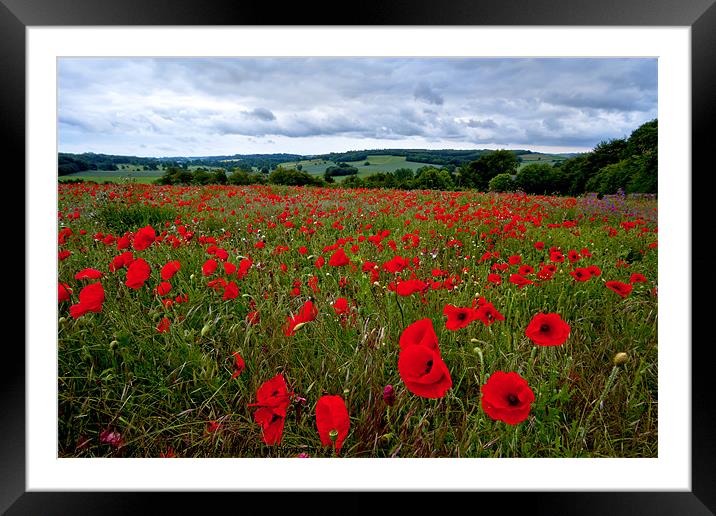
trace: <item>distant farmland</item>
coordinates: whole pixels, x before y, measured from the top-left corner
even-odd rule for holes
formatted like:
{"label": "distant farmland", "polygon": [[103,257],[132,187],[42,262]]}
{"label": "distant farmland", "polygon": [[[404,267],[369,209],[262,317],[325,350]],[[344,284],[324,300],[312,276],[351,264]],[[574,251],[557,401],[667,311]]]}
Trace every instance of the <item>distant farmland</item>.
{"label": "distant farmland", "polygon": [[[99,183],[107,182],[118,183],[124,183],[131,182],[143,184],[150,184],[163,175],[165,170],[161,167],[157,170],[143,170],[143,167],[129,164],[118,165],[119,170],[88,170],[60,176],[57,181],[61,182],[80,179],[87,181],[93,181]],[[219,167],[213,167],[189,166],[188,170],[195,170],[199,168],[211,169]]]}
{"label": "distant farmland", "polygon": [[554,154],[530,153],[532,154],[523,154],[518,157],[522,159],[518,169],[528,165],[537,163],[542,164],[554,165],[556,163],[565,161],[570,158]]}
{"label": "distant farmland", "polygon": [[[386,155],[369,155],[366,160],[346,162],[345,163],[358,169],[358,177],[365,177],[378,172],[392,172],[400,168],[408,168],[412,170],[416,170],[424,166],[433,166],[441,169],[441,166],[428,163],[406,161],[406,157],[402,156]],[[332,161],[320,159],[287,162],[279,164],[284,168],[296,168],[298,164],[302,166],[302,170],[314,175],[322,175],[328,167],[337,165],[337,163]],[[340,181],[349,176],[338,176],[333,179]]]}

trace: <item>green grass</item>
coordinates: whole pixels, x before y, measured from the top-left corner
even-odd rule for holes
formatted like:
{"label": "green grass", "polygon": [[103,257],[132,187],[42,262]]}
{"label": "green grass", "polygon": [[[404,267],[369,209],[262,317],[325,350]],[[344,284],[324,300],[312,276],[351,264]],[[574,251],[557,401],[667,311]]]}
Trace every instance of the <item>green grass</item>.
{"label": "green grass", "polygon": [[[378,172],[392,172],[400,168],[408,168],[412,170],[416,170],[424,166],[439,166],[426,163],[422,163],[406,161],[405,156],[383,155],[369,155],[366,160],[355,161],[345,163],[358,169],[358,177],[366,177]],[[303,166],[302,170],[314,175],[318,175],[322,176],[326,168],[337,165],[335,162],[323,160],[307,160],[298,162],[290,162],[282,163],[281,166],[285,168],[294,168],[299,164]],[[349,176],[338,176],[334,179],[341,181]],[[369,161],[369,165],[364,164]]]}
{"label": "green grass", "polygon": [[547,164],[551,166],[558,162],[562,162],[568,159],[568,158],[553,154],[533,153],[531,154],[524,154],[519,156],[522,160],[518,167],[518,170],[530,164]]}
{"label": "green grass", "polygon": [[[58,279],[72,286],[74,304],[85,281],[75,280],[73,274],[88,266],[104,272],[105,301],[101,312],[72,319],[68,303],[59,304],[58,365],[59,453],[61,457],[156,457],[170,448],[182,457],[224,457],[331,456],[331,451],[322,447],[316,430],[314,406],[322,393],[337,394],[345,398],[352,426],[340,455],[348,457],[657,457],[657,298],[650,293],[657,282],[657,250],[634,256],[628,250],[645,248],[657,235],[620,231],[618,237],[608,238],[602,220],[581,219],[578,229],[546,227],[547,222],[571,221],[584,211],[565,199],[523,200],[470,192],[457,193],[326,190],[275,187],[227,188],[59,185],[61,213],[80,207],[80,219],[59,221],[75,233],[62,248],[73,253],[59,264]],[[527,222],[520,238],[494,234],[493,249],[505,260],[516,253],[535,268],[546,255],[532,247],[537,239],[566,250],[588,247],[593,256],[576,263],[600,266],[603,275],[581,284],[571,279],[569,264],[561,264],[553,280],[519,289],[506,279],[498,287],[485,282],[492,261],[478,262],[490,245],[479,233],[495,226],[492,217],[481,216],[449,226],[430,215],[426,221],[414,217],[419,206],[451,211],[469,205],[460,218],[489,206],[515,213],[543,215],[540,226]],[[408,392],[397,369],[400,334],[407,325],[428,316],[433,322],[443,357],[454,384],[442,399],[425,399]],[[176,248],[168,241],[134,253],[152,265],[151,279],[138,291],[124,285],[126,271],[110,272],[107,264],[121,251],[92,237],[98,231],[119,236],[148,224],[179,238],[179,223],[195,234]],[[526,378],[536,397],[528,420],[514,426],[490,419],[481,408],[480,387],[495,370],[516,371]],[[397,255],[420,258],[419,278],[430,277],[433,269],[447,270],[462,277],[456,289],[402,297],[387,289],[392,276],[383,272],[377,286],[359,268],[366,259],[382,263]],[[265,446],[251,407],[260,384],[281,371],[291,390],[307,401],[289,406],[281,446]],[[200,271],[208,255],[199,237],[214,237],[236,265],[242,256],[251,256],[256,265],[239,281],[240,297],[224,302]],[[565,345],[549,348],[535,346],[523,333],[528,322],[538,311],[559,313],[573,329]],[[458,332],[445,329],[444,305],[470,306],[477,296],[484,296],[507,318],[487,327],[476,321]],[[317,256],[338,238],[350,236],[359,245],[357,254],[347,253],[358,269],[313,266]],[[168,260],[179,260],[182,268],[171,280],[171,295],[188,295],[188,301],[166,309],[151,289],[160,282],[159,271]],[[288,338],[282,331],[283,323],[310,297],[319,309],[319,316]],[[650,283],[637,285],[625,300],[603,286],[608,279],[627,281],[632,272],[644,273]],[[355,320],[343,325],[330,306],[339,295],[356,302]],[[125,443],[119,450],[98,441],[100,432],[109,429],[120,431]],[[371,236],[382,230],[391,230],[382,250],[357,236]],[[631,200],[621,210],[604,212],[611,227],[626,219]],[[402,235],[417,230],[422,237],[418,248],[403,249]],[[383,402],[382,391],[387,383],[396,387],[397,401],[391,408]],[[236,379],[231,354],[239,351],[248,368]],[[310,217],[322,223],[312,235],[298,230]],[[262,320],[254,327],[245,321],[252,301]],[[624,350],[630,356],[625,366],[613,367],[613,355]],[[288,206],[295,229],[276,223]],[[168,333],[158,333],[155,326],[166,315],[172,322]],[[259,236],[246,230],[259,227],[266,249],[253,247]],[[614,266],[617,258],[632,256],[629,269]],[[209,421],[222,422],[219,432],[206,433]],[[445,247],[448,238],[461,239],[462,248]],[[315,274],[320,292],[313,292],[306,283]],[[301,281],[299,296],[290,293],[295,281]],[[397,253],[386,244],[391,238],[397,243]],[[305,256],[296,251],[302,244],[309,249]],[[456,230],[460,227],[476,231],[476,235]],[[277,255],[276,246],[290,247]]]}

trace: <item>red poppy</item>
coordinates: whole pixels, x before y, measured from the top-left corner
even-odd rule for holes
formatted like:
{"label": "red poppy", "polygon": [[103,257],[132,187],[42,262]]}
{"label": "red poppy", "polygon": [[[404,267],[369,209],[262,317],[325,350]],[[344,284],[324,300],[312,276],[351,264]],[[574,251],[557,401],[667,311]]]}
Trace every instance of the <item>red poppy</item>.
{"label": "red poppy", "polygon": [[99,270],[91,268],[87,268],[78,272],[74,277],[76,280],[89,279],[98,279],[102,277],[102,273]]}
{"label": "red poppy", "polygon": [[58,283],[58,304],[70,300],[70,296],[72,291],[68,285],[64,283]]}
{"label": "red poppy", "polygon": [[339,248],[338,250],[333,253],[329,260],[328,264],[335,267],[340,266],[344,266],[350,264],[350,261],[345,252],[343,248]]}
{"label": "red poppy", "polygon": [[202,269],[202,274],[205,276],[209,276],[213,274],[216,270],[218,266],[218,262],[213,259],[209,259],[203,264]]}
{"label": "red poppy", "polygon": [[246,275],[253,264],[253,261],[249,258],[244,258],[239,262],[239,266],[237,272],[237,277],[242,280]]}
{"label": "red poppy", "polygon": [[446,365],[441,358],[437,346],[433,348],[423,345],[409,345],[401,350],[398,361],[398,367],[401,378],[409,391],[416,395],[428,398],[442,398],[452,385],[451,377]]}
{"label": "red poppy", "polygon": [[309,299],[302,307],[298,315],[292,317],[288,316],[287,322],[284,328],[284,332],[286,336],[292,336],[294,333],[294,328],[299,324],[309,322],[314,320],[318,313],[318,311]]}
{"label": "red poppy", "polygon": [[630,277],[630,282],[631,284],[638,283],[645,283],[647,282],[647,278],[643,275],[638,273],[633,273]]}
{"label": "red poppy", "polygon": [[500,285],[501,283],[501,276],[498,274],[493,273],[489,273],[487,279],[487,281],[496,285]]}
{"label": "red poppy", "polygon": [[230,275],[234,274],[237,270],[237,266],[229,262],[224,262],[223,264],[224,272],[226,275]]}
{"label": "red poppy", "polygon": [[529,265],[522,265],[518,270],[518,274],[523,275],[533,274],[534,272],[534,267],[533,267]]}
{"label": "red poppy", "polygon": [[264,443],[271,446],[280,444],[285,423],[285,415],[282,415],[268,408],[259,408],[254,414],[254,419],[262,428],[262,438]]}
{"label": "red poppy", "polygon": [[133,242],[133,248],[138,251],[143,250],[147,248],[154,243],[156,238],[156,234],[154,228],[149,225],[143,228],[142,228],[135,234]]}
{"label": "red poppy", "polygon": [[134,261],[134,257],[132,251],[127,251],[113,258],[113,259],[108,269],[112,272],[116,272],[116,271],[129,265]]}
{"label": "red poppy", "polygon": [[486,383],[481,389],[481,405],[486,414],[491,418],[513,425],[524,421],[528,416],[535,397],[526,380],[515,372],[496,371],[490,377]]}
{"label": "red poppy", "polygon": [[258,311],[252,311],[247,314],[246,319],[249,324],[254,325],[259,324],[260,320],[260,315]]}
{"label": "red poppy", "polygon": [[488,326],[498,320],[505,320],[505,316],[497,310],[492,303],[484,302],[476,309],[474,315],[475,319],[480,320],[484,325]]}
{"label": "red poppy", "polygon": [[525,333],[535,344],[542,346],[555,346],[563,344],[568,338],[571,329],[568,323],[562,320],[559,314],[553,313],[543,314],[545,313],[537,313],[533,318],[526,328]]}
{"label": "red poppy", "polygon": [[570,250],[568,253],[568,257],[571,263],[573,263],[580,260],[581,258],[580,254],[575,250]]}
{"label": "red poppy", "polygon": [[236,368],[237,368],[235,372],[233,373],[232,378],[236,378],[237,377],[244,371],[246,366],[245,362],[238,352],[234,352],[233,354],[235,361]]}
{"label": "red poppy", "polygon": [[445,325],[446,329],[454,331],[468,326],[475,318],[475,310],[471,308],[458,307],[448,304],[444,306],[443,315],[448,317]]}
{"label": "red poppy", "polygon": [[631,292],[633,288],[632,284],[628,284],[617,281],[606,281],[606,287],[620,295],[622,298],[626,298]]}
{"label": "red poppy", "polygon": [[163,296],[167,294],[171,291],[172,286],[171,285],[168,281],[162,281],[154,290],[157,295],[162,296]]}
{"label": "red poppy", "polygon": [[257,391],[257,403],[249,404],[248,407],[256,406],[266,408],[270,408],[282,413],[285,417],[285,412],[290,402],[290,396],[283,375],[279,373],[262,384]]}
{"label": "red poppy", "polygon": [[148,263],[144,259],[140,258],[133,261],[127,270],[125,285],[130,288],[135,289],[141,288],[149,277],[151,272],[151,269]]}
{"label": "red poppy", "polygon": [[239,291],[237,284],[233,281],[231,281],[226,284],[223,295],[223,300],[227,300],[234,299],[238,297]]}
{"label": "red poppy", "polygon": [[339,315],[345,314],[349,312],[349,307],[347,298],[339,298],[333,303],[333,307],[336,314]]}
{"label": "red poppy", "polygon": [[324,395],[318,401],[316,407],[316,422],[321,442],[323,446],[335,446],[335,450],[340,450],[344,441],[346,438],[350,427],[349,416],[344,400],[340,396],[334,395]]}
{"label": "red poppy", "polygon": [[525,286],[533,283],[532,281],[518,274],[511,274],[509,278],[509,281],[514,284],[518,286],[519,288],[523,288]]}
{"label": "red poppy", "polygon": [[275,376],[261,385],[257,392],[258,402],[247,406],[255,406],[260,407],[254,414],[254,419],[262,428],[262,437],[265,444],[272,445],[280,444],[285,421],[287,407],[291,401],[283,375],[279,373]]}
{"label": "red poppy", "polygon": [[164,333],[169,331],[170,325],[170,320],[166,317],[164,317],[160,322],[156,328],[159,333]]}
{"label": "red poppy", "polygon": [[131,244],[132,243],[129,237],[125,235],[117,239],[116,246],[117,250],[122,250],[128,248]]}
{"label": "red poppy", "polygon": [[576,281],[583,282],[589,280],[592,276],[589,268],[576,268],[570,273]]}
{"label": "red poppy", "polygon": [[79,303],[70,306],[70,314],[73,318],[77,318],[89,311],[98,313],[102,311],[102,307],[105,297],[104,289],[100,281],[86,286],[79,292]]}
{"label": "red poppy", "polygon": [[589,271],[591,275],[596,277],[600,276],[602,271],[599,267],[595,265],[592,265],[586,268]]}
{"label": "red poppy", "polygon": [[396,291],[398,295],[404,296],[408,296],[418,292],[424,292],[429,286],[429,284],[424,282],[417,279],[411,279],[409,280],[401,281],[397,286]]}
{"label": "red poppy", "polygon": [[176,456],[174,450],[170,447],[168,447],[166,452],[160,452],[160,457],[163,458],[175,458]]}
{"label": "red poppy", "polygon": [[177,259],[169,262],[162,267],[161,272],[161,278],[166,281],[172,278],[180,269],[180,263]]}
{"label": "red poppy", "polygon": [[426,318],[417,321],[406,327],[400,336],[399,343],[401,350],[409,346],[418,345],[427,347],[431,349],[438,349],[438,340],[431,319]]}
{"label": "red poppy", "polygon": [[385,271],[392,273],[397,273],[401,272],[405,268],[410,266],[408,261],[404,258],[400,256],[393,256],[395,257],[381,265]]}

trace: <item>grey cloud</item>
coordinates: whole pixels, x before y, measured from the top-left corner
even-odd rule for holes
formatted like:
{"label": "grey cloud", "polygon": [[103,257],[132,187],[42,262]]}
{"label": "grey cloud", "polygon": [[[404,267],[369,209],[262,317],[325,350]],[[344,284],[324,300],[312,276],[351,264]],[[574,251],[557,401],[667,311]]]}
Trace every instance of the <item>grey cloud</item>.
{"label": "grey cloud", "polygon": [[272,121],[276,119],[275,115],[269,110],[264,108],[256,108],[251,111],[247,113],[248,116],[256,118],[260,120],[267,121]]}
{"label": "grey cloud", "polygon": [[432,104],[438,105],[442,105],[444,102],[444,98],[438,93],[431,88],[428,84],[424,83],[419,83],[416,87],[414,91],[414,97],[419,100]]}
{"label": "grey cloud", "polygon": [[489,119],[481,120],[471,119],[465,124],[469,127],[475,128],[496,129],[499,127],[492,119],[488,118]]}
{"label": "grey cloud", "polygon": [[592,147],[605,138],[621,137],[657,115],[656,59],[348,58],[317,57],[313,58],[134,58],[130,59],[60,58],[59,64],[58,118],[60,145],[85,143],[94,149],[112,139],[126,141],[127,146],[151,145],[156,150],[160,142],[179,150],[189,142],[197,148],[209,141],[226,142],[226,153],[240,152],[235,143],[255,136],[262,145],[270,139],[285,144],[286,138],[304,141],[313,138],[349,138],[361,149],[360,140],[452,141],[467,147],[477,144]]}

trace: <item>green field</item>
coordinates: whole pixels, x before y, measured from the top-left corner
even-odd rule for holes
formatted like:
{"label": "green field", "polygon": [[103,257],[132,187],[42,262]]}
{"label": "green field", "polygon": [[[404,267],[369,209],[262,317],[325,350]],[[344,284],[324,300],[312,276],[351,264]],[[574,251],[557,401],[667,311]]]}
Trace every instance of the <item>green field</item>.
{"label": "green field", "polygon": [[570,158],[553,154],[533,153],[531,154],[526,154],[518,156],[523,160],[518,167],[519,169],[530,164],[547,164],[551,166],[558,162],[562,162]]}
{"label": "green field", "polygon": [[[99,183],[109,182],[118,183],[131,183],[150,184],[163,175],[165,170],[162,166],[156,170],[143,170],[143,167],[129,164],[119,164],[117,170],[89,170],[61,176],[57,179],[60,182],[71,180],[81,179],[85,181],[93,181]],[[211,170],[220,168],[218,167],[212,167],[191,165],[187,167],[191,172],[201,168]]]}
{"label": "green field", "polygon": [[[435,166],[439,168],[441,166],[424,163],[406,161],[405,156],[383,155],[369,155],[366,160],[354,161],[345,163],[358,169],[358,177],[365,177],[378,172],[392,172],[400,168],[408,168],[412,170],[416,170],[424,166]],[[315,159],[296,162],[286,162],[279,165],[285,168],[295,168],[298,164],[302,165],[302,170],[314,175],[323,175],[326,168],[338,165],[334,161]],[[349,176],[338,176],[333,179],[340,181]]]}

